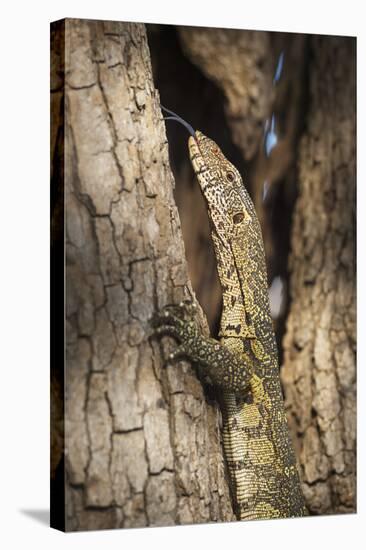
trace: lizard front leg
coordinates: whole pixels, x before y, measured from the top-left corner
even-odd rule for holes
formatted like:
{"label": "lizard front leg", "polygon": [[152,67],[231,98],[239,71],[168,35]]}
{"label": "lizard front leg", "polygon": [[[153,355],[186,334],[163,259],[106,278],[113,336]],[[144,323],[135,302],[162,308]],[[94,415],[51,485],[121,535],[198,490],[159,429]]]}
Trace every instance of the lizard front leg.
{"label": "lizard front leg", "polygon": [[158,338],[167,335],[172,337],[178,342],[178,346],[168,357],[169,363],[183,358],[197,364],[209,378],[213,384],[221,389],[235,393],[241,393],[248,391],[253,370],[252,362],[245,360],[245,356],[234,352],[214,339],[202,335],[194,319],[194,309],[189,305],[182,303],[178,306],[167,306],[153,317],[152,322],[154,333]]}

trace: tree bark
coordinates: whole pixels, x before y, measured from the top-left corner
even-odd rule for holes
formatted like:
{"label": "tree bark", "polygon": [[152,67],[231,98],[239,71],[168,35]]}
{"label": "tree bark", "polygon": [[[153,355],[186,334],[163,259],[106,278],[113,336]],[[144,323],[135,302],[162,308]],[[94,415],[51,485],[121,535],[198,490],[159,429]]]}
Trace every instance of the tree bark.
{"label": "tree bark", "polygon": [[[172,345],[167,337],[161,344],[149,338],[149,320],[156,309],[194,296],[188,277],[178,213],[173,198],[174,181],[170,170],[165,130],[159,105],[159,98],[152,81],[149,50],[143,25],[66,19],[65,24],[65,42],[53,40],[52,48],[65,48],[65,74],[57,72],[52,101],[60,103],[65,95],[65,218],[66,264],[65,469],[66,499],[66,531],[75,530],[224,521],[233,519],[220,442],[217,404],[209,402],[191,366],[186,363],[164,367],[164,359]],[[201,312],[199,321],[207,331]],[[62,57],[55,51],[54,60]],[[61,160],[55,155],[55,164]]]}
{"label": "tree bark", "polygon": [[310,89],[310,103],[305,134],[301,140],[299,156],[299,197],[295,208],[292,232],[290,265],[291,277],[291,305],[284,342],[284,364],[282,372],[288,415],[302,471],[304,493],[310,511],[317,514],[351,512],[356,510],[355,478],[356,470],[356,375],[355,364],[356,340],[355,217],[355,40],[350,38],[313,36],[311,40]]}

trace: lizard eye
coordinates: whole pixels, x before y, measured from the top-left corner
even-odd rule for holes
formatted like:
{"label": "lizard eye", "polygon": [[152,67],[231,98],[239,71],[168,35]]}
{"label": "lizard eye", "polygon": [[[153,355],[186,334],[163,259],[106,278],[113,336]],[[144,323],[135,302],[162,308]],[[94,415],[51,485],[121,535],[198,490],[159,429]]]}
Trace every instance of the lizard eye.
{"label": "lizard eye", "polygon": [[244,214],[241,212],[237,213],[233,216],[233,222],[234,224],[238,224],[243,221],[244,217]]}
{"label": "lizard eye", "polygon": [[226,173],[226,178],[229,182],[233,182],[235,178],[235,176],[233,172],[230,171]]}

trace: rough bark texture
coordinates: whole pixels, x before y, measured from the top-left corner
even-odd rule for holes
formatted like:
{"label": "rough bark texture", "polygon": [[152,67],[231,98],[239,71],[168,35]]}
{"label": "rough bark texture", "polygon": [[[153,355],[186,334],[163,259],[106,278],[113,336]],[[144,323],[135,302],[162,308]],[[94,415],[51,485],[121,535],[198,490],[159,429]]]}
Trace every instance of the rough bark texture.
{"label": "rough bark texture", "polygon": [[[66,530],[75,530],[233,520],[220,443],[217,405],[208,403],[196,375],[187,363],[163,367],[163,360],[172,345],[166,338],[161,345],[148,339],[150,318],[155,310],[192,294],[187,272],[178,215],[172,193],[174,182],[170,171],[166,138],[159,105],[159,97],[153,85],[149,53],[144,26],[137,24],[65,20],[65,183],[66,303],[65,440],[66,508]],[[55,101],[63,95],[62,74],[54,90]]]}
{"label": "rough bark texture", "polygon": [[356,428],[356,377],[355,362],[356,340],[355,219],[355,39],[334,37],[311,37],[310,100],[306,131],[301,141],[299,157],[299,196],[296,206],[292,231],[290,264],[291,276],[291,306],[284,343],[285,353],[282,377],[285,390],[288,415],[302,470],[303,487],[308,506],[313,513],[355,512]]}

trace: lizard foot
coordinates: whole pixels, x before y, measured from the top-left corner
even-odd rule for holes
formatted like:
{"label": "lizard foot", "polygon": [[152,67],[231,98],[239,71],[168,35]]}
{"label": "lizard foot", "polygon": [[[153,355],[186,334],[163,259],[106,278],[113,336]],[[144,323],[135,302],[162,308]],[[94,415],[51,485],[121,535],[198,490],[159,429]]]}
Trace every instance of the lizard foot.
{"label": "lizard foot", "polygon": [[200,372],[213,384],[232,391],[241,391],[248,386],[251,372],[251,368],[240,355],[236,354],[213,338],[208,338],[202,335],[194,319],[195,308],[190,304],[182,303],[178,305],[168,305],[153,316],[151,322],[154,337],[172,336],[177,342],[178,346],[169,356],[166,362],[170,363],[181,359],[185,359],[199,366]]}
{"label": "lizard foot", "polygon": [[154,314],[150,323],[153,330],[152,336],[161,337],[166,335],[174,338],[180,343],[186,343],[190,340],[196,338],[198,334],[198,329],[194,319],[196,307],[191,303],[186,303],[182,302],[178,305],[167,305],[160,311]]}

